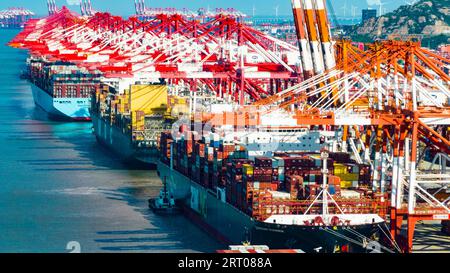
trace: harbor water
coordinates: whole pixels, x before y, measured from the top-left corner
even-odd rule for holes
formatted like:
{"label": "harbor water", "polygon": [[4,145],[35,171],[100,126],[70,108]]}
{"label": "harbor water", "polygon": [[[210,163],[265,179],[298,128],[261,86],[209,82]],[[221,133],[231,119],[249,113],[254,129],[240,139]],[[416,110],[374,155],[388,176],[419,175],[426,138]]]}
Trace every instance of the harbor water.
{"label": "harbor water", "polygon": [[14,30],[0,30],[0,191],[0,252],[69,252],[73,249],[83,252],[213,252],[224,247],[218,243],[183,216],[156,216],[147,208],[147,198],[157,196],[162,183],[154,170],[132,169],[116,160],[114,156],[97,144],[90,123],[73,123],[50,121],[44,111],[36,107],[33,101],[30,84],[19,77],[27,56],[27,52],[7,47],[6,43],[19,32]]}

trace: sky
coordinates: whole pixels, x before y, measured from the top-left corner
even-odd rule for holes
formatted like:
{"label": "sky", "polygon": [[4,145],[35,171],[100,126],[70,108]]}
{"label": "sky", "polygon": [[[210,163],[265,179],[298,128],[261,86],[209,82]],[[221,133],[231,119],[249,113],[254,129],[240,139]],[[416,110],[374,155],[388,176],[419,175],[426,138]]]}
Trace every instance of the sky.
{"label": "sky", "polygon": [[[275,15],[278,6],[278,15],[282,16],[287,15],[291,16],[291,0],[145,0],[147,7],[165,7],[186,8],[196,10],[202,7],[207,8],[208,6],[212,9],[219,7],[222,8],[236,8],[250,15],[255,11],[255,15]],[[379,9],[378,3],[384,3],[383,8],[387,11],[391,11],[399,6],[412,1],[404,0],[330,0],[334,8],[336,15],[341,17],[345,16],[350,18],[353,14],[360,18],[361,15],[361,9],[369,7]],[[113,14],[127,16],[134,14],[134,0],[91,0],[95,10],[100,11],[107,11]],[[47,13],[46,0],[0,0],[0,10],[10,7],[22,7],[27,8],[39,15],[44,15]],[[77,2],[77,0],[55,0],[58,6],[66,5],[79,13],[79,6],[68,6],[68,2]]]}

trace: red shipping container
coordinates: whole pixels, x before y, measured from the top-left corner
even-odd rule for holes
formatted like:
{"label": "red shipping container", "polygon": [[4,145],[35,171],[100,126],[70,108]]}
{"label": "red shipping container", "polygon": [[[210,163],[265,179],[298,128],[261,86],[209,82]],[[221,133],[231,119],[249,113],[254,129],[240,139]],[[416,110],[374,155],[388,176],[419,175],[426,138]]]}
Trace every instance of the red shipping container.
{"label": "red shipping container", "polygon": [[340,181],[341,182],[339,177],[333,175],[329,175],[328,178],[328,184],[333,185],[340,185]]}
{"label": "red shipping container", "polygon": [[287,176],[285,180],[285,186],[287,191],[290,192],[293,190],[297,190],[299,187],[299,186],[303,184],[303,178],[300,176]]}
{"label": "red shipping container", "polygon": [[273,191],[277,191],[279,190],[280,182],[278,181],[272,181],[271,186],[273,187],[271,188]]}
{"label": "red shipping container", "polygon": [[186,148],[187,154],[191,154],[193,151],[193,141],[191,140],[187,140],[186,143]]}
{"label": "red shipping container", "polygon": [[272,167],[272,160],[271,158],[263,157],[256,157],[255,160],[255,166],[260,167]]}

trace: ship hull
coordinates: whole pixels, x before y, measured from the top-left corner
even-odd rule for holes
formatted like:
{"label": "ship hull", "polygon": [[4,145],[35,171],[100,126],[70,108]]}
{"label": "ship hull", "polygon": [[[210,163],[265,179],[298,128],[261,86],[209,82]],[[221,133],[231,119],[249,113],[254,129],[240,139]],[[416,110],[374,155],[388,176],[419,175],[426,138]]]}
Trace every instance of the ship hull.
{"label": "ship hull", "polygon": [[257,242],[264,242],[274,248],[299,248],[308,253],[319,252],[331,253],[336,250],[336,246],[342,246],[347,245],[349,252],[365,252],[369,249],[357,244],[349,243],[349,239],[354,240],[358,240],[355,236],[355,232],[362,235],[367,238],[374,236],[378,236],[378,226],[370,224],[350,227],[322,227],[304,226],[282,225],[258,222],[255,228],[258,231],[252,234],[257,238],[252,238]]}
{"label": "ship hull", "polygon": [[32,83],[32,92],[35,104],[46,112],[48,113],[49,117],[56,119],[70,120],[77,121],[87,121],[91,120],[89,110],[91,103],[91,98],[55,98],[37,86]]}
{"label": "ship hull", "polygon": [[158,149],[146,149],[134,147],[131,137],[126,135],[120,128],[111,125],[105,120],[100,117],[95,113],[91,113],[91,117],[93,125],[93,132],[98,142],[118,156],[119,156],[120,160],[126,163],[136,165],[144,165],[150,168],[154,168],[158,158]]}
{"label": "ship hull", "polygon": [[157,166],[159,174],[162,180],[166,180],[170,193],[183,207],[187,216],[196,223],[221,242],[228,244],[240,244],[248,239],[247,233],[253,229],[255,225],[255,221],[250,217],[234,207],[223,201],[225,197],[219,199],[216,194],[194,182],[187,177],[175,170],[171,170],[166,164],[159,162]]}
{"label": "ship hull", "polygon": [[[246,241],[256,245],[266,245],[274,249],[301,249],[306,252],[315,252],[317,248],[321,248],[319,252],[333,252],[336,245],[340,246],[347,245],[350,252],[366,252],[360,245],[348,243],[348,241],[330,233],[323,228],[309,226],[289,225],[282,225],[257,221],[233,206],[225,202],[224,198],[196,183],[189,178],[159,161],[158,166],[158,175],[167,182],[169,190],[174,197],[183,207],[187,216],[219,241],[228,245],[235,244],[239,245]],[[377,235],[378,231],[377,225],[367,224],[369,225],[352,226],[352,231],[348,231],[347,228],[339,227],[333,231],[355,240],[355,232],[370,238]]]}

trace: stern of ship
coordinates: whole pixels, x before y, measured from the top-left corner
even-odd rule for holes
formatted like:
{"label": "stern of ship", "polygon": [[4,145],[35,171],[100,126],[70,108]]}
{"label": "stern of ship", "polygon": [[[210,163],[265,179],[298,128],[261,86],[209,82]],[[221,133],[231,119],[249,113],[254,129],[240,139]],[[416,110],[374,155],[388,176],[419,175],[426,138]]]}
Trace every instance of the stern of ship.
{"label": "stern of ship", "polygon": [[322,219],[320,215],[273,215],[264,221],[258,221],[252,233],[252,243],[257,244],[264,244],[268,245],[272,248],[287,248],[291,249],[300,248],[307,252],[313,253],[316,252],[326,253],[345,252],[371,252],[378,249],[381,225],[385,222],[382,218],[375,214],[348,214],[346,215],[330,215],[329,217],[334,223]]}

